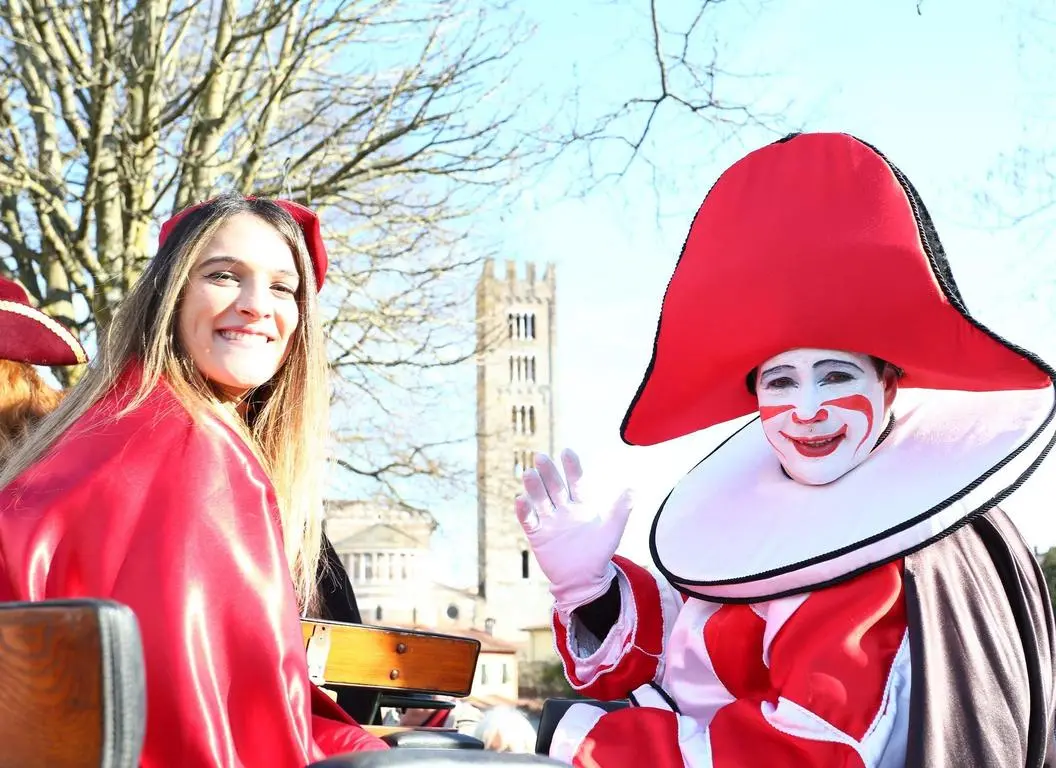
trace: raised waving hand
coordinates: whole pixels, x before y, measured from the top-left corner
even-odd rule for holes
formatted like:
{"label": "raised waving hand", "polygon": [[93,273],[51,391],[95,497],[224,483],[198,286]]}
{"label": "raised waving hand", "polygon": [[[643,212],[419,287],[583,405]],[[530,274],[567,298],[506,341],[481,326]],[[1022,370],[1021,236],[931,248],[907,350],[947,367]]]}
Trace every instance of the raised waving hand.
{"label": "raised waving hand", "polygon": [[632,506],[631,492],[627,489],[610,505],[592,503],[581,495],[582,468],[576,453],[566,449],[560,457],[565,477],[548,455],[536,454],[536,468],[526,470],[523,475],[525,494],[516,498],[515,511],[535,556],[548,579],[559,611],[570,611],[599,597],[606,592],[615,573],[611,560],[621,540]]}

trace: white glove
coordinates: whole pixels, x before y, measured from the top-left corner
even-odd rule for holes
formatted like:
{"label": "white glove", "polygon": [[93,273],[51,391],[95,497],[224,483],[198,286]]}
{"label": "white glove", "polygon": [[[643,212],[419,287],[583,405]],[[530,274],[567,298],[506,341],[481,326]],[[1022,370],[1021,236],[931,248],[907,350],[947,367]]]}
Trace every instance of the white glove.
{"label": "white glove", "polygon": [[515,511],[539,565],[550,582],[558,611],[565,614],[602,596],[617,573],[611,561],[619,544],[632,508],[631,492],[626,489],[608,509],[587,503],[580,497],[581,465],[575,453],[567,449],[560,454],[568,486],[550,457],[545,454],[536,454],[536,469],[526,470],[522,476],[526,494],[516,497]]}

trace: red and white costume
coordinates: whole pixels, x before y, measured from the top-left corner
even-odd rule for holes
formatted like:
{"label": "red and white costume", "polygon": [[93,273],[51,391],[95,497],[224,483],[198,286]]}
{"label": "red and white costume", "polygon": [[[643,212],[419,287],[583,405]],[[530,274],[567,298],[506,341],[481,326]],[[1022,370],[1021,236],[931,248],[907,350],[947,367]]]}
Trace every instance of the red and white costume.
{"label": "red and white costume", "polygon": [[[802,766],[806,768],[1042,767],[1053,742],[1055,629],[1038,563],[997,505],[1032,473],[1056,441],[1056,371],[1034,355],[1003,340],[968,314],[925,207],[903,174],[873,147],[845,134],[805,134],[786,138],[748,155],[721,176],[698,211],[664,300],[651,363],[620,431],[628,444],[650,445],[754,414],[674,487],[654,518],[650,544],[656,573],[617,556],[608,564],[630,507],[620,500],[609,514],[587,514],[577,499],[578,462],[566,458],[567,491],[548,458],[524,481],[529,501],[518,500],[518,516],[555,595],[554,636],[570,683],[585,696],[603,700],[630,698],[631,707],[608,712],[588,703],[574,704],[558,724],[549,754],[583,768]],[[844,351],[890,364],[872,382],[898,369],[902,381],[885,396],[824,398],[824,387],[810,394],[808,414],[846,408],[841,434],[806,437],[804,472],[818,469],[808,458],[823,451],[866,451],[835,474],[798,478],[774,458],[782,432],[763,423],[794,407],[745,385],[766,362],[799,350]],[[614,612],[599,625],[583,613],[607,601]],[[807,424],[801,416],[780,429]],[[886,427],[873,417],[882,408]]]}
{"label": "red and white costume", "polygon": [[[602,644],[574,621],[555,617],[555,633],[569,680],[582,694],[599,699],[623,698],[631,690],[642,705],[651,700],[651,708],[621,710],[604,716],[599,708],[575,710],[561,722],[550,755],[579,766],[623,764],[627,745],[641,739],[661,748],[649,751],[649,765],[705,768],[735,766],[904,766],[909,704],[910,662],[900,563],[887,564],[833,588],[749,605],[688,601],[661,578],[622,558],[616,558],[623,610],[617,624]],[[681,716],[672,711],[645,685],[654,681],[673,698]]]}

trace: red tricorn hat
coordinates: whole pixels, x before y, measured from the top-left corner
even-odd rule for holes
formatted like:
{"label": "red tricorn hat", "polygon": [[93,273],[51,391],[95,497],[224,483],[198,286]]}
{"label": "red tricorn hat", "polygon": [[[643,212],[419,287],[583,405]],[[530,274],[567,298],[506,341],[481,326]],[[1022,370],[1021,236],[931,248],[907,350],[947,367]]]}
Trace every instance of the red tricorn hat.
{"label": "red tricorn hat", "polygon": [[18,283],[0,277],[0,359],[45,366],[85,364],[88,356],[75,336],[57,321],[32,306],[27,293]]}
{"label": "red tricorn hat", "polygon": [[[328,257],[322,235],[319,217],[310,209],[293,201],[274,199],[272,200],[290,214],[303,232],[309,256],[312,261],[317,290],[322,288],[328,266]],[[207,200],[184,209],[166,221],[162,226],[159,235],[159,247],[163,246],[171,233],[181,220],[194,211],[211,202]]]}
{"label": "red tricorn hat", "polygon": [[652,445],[754,412],[758,405],[745,384],[749,373],[768,358],[793,348],[839,349],[874,355],[903,369],[903,387],[972,391],[1034,389],[1049,386],[1056,373],[1038,357],[1001,339],[968,314],[927,211],[907,178],[876,149],[849,134],[795,134],[753,152],[722,173],[697,212],[663,301],[651,362],[620,429],[627,444]]}

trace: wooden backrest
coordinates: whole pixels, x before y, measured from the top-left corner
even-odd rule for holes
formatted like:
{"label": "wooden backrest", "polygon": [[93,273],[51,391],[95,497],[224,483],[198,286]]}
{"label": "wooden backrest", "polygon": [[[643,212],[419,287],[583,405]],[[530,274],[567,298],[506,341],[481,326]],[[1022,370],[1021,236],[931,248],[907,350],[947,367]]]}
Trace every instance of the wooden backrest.
{"label": "wooden backrest", "polygon": [[319,621],[303,620],[302,627],[308,658],[310,678],[319,684],[350,685],[387,690],[439,694],[461,697],[468,695],[472,686],[480,647],[479,640],[410,630]]}
{"label": "wooden backrest", "polygon": [[121,768],[138,765],[145,721],[142,656],[136,619],[126,607],[104,601],[82,600],[0,604],[0,764],[2,768],[37,765],[75,768],[107,765]]}

